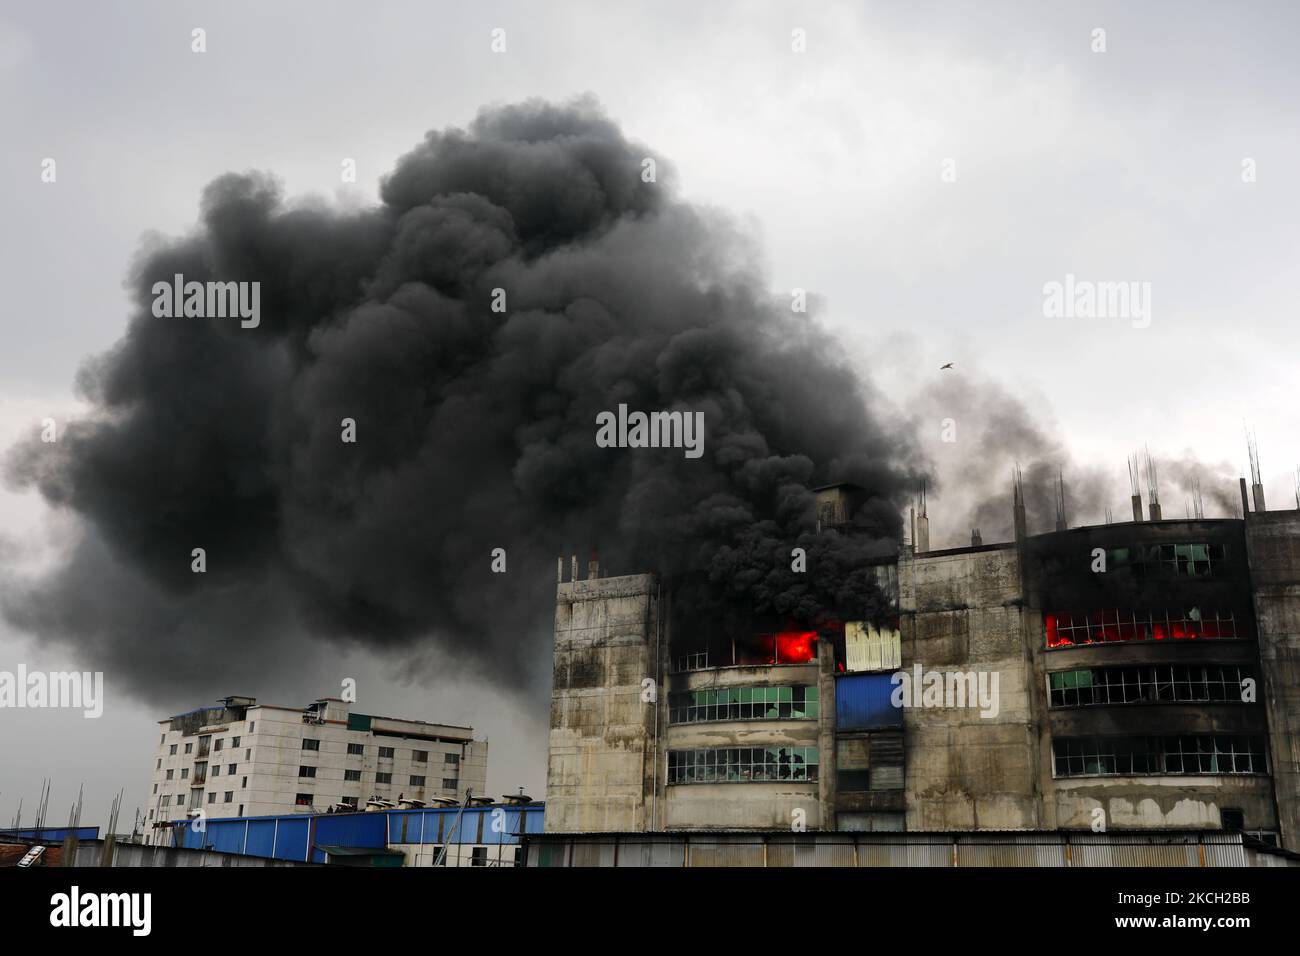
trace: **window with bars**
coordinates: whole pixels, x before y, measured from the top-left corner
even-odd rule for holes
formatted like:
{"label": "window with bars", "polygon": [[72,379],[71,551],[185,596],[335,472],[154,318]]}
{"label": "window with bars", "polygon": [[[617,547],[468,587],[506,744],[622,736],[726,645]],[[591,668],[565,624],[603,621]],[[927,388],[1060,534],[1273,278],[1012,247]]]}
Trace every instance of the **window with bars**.
{"label": "window with bars", "polygon": [[668,755],[668,784],[747,782],[815,781],[818,777],[818,747],[742,747],[670,751]]}
{"label": "window with bars", "polygon": [[815,719],[819,717],[818,689],[812,685],[790,685],[792,686],[711,688],[670,695],[670,723],[689,723],[713,721],[776,719]]}
{"label": "window with bars", "polygon": [[1174,664],[1080,669],[1049,673],[1049,706],[1056,708],[1141,703],[1167,703],[1186,702],[1243,703],[1243,682],[1254,677],[1250,668],[1227,664],[1181,665]]}
{"label": "window with bars", "polygon": [[1148,611],[1113,608],[1082,613],[1060,612],[1044,613],[1045,643],[1048,649],[1125,642],[1194,639],[1234,639],[1248,636],[1243,622],[1239,622],[1232,612],[1204,611],[1194,607],[1185,611]]}
{"label": "window with bars", "polygon": [[1130,775],[1201,775],[1262,774],[1268,772],[1263,739],[1257,736],[1225,735],[1181,735],[1158,737],[1100,737],[1058,738],[1053,741],[1054,777],[1067,777]]}

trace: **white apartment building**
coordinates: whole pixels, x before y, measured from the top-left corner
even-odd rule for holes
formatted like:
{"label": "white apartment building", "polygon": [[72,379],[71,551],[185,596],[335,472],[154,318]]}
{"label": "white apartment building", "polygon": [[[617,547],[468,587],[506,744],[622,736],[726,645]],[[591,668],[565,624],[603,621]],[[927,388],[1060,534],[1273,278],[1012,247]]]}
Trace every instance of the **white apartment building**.
{"label": "white apartment building", "polygon": [[171,843],[166,826],[201,808],[208,819],[322,811],[339,804],[364,809],[368,800],[462,800],[469,789],[476,797],[485,794],[488,742],[474,739],[472,728],[355,713],[339,698],[321,698],[305,708],[262,704],[252,697],[227,697],[218,703],[163,720],[147,799],[146,832],[149,843]]}

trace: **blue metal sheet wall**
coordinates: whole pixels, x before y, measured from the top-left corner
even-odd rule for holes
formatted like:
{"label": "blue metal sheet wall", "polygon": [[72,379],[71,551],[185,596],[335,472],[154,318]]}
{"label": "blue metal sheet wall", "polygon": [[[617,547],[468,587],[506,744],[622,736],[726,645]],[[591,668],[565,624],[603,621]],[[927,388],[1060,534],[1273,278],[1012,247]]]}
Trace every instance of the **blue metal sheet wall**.
{"label": "blue metal sheet wall", "polygon": [[69,828],[65,827],[53,828],[46,827],[38,830],[34,828],[6,829],[0,829],[0,835],[10,836],[23,839],[39,839],[45,841],[63,841],[70,833],[75,833],[77,840],[94,840],[99,838],[99,827],[89,827]]}
{"label": "blue metal sheet wall", "polygon": [[345,814],[292,815],[208,820],[201,834],[190,825],[180,832],[178,844],[191,849],[211,848],[218,851],[294,860],[306,859],[309,833],[313,848],[312,857],[318,863],[326,860],[319,846],[341,846],[379,849],[391,844],[474,843],[516,845],[519,832],[540,833],[543,828],[543,807],[524,807],[488,807],[466,810],[456,827],[456,808],[449,808]]}
{"label": "blue metal sheet wall", "polygon": [[890,700],[894,687],[889,673],[844,675],[836,677],[836,729],[901,728],[903,714],[902,709],[893,706]]}

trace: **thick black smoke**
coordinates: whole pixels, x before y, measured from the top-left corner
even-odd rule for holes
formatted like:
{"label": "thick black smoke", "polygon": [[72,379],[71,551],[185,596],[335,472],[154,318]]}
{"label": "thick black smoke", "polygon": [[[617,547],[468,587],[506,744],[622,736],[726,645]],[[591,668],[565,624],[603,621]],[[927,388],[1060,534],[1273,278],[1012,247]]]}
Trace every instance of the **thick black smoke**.
{"label": "thick black smoke", "polygon": [[[813,486],[846,479],[870,490],[869,512],[895,535],[899,503],[911,486],[911,444],[868,413],[874,397],[816,325],[764,290],[754,251],[722,217],[673,198],[671,167],[657,157],[657,182],[642,181],[647,150],[630,142],[586,99],[561,107],[538,102],[486,110],[467,128],[432,132],[383,180],[381,205],[356,213],[285,200],[270,176],[226,175],[207,187],[194,234],[145,249],[130,278],[136,306],[123,340],[82,368],[79,385],[96,412],[47,445],[33,437],[9,455],[8,479],[85,518],[82,540],[54,571],[6,587],[5,614],[21,629],[78,645],[89,658],[146,695],[159,683],[214,692],[290,657],[291,637],[340,638],[391,649],[431,640],[454,662],[516,685],[547,669],[556,555],[596,545],[610,572],[701,572],[733,605],[807,620],[869,600],[863,562],[874,542],[816,533]],[[703,411],[706,423],[704,457],[688,460],[679,449],[604,449],[594,443],[596,415],[622,403],[633,409]],[[236,319],[154,318],[152,285],[178,273],[187,280],[260,281],[261,325],[245,330]],[[808,548],[808,574],[789,574],[791,547]],[[508,573],[491,573],[492,549],[506,548]],[[191,571],[191,550],[206,549],[207,573]],[[357,442],[341,441],[344,418],[356,420]],[[493,289],[505,289],[507,312],[492,311]]]}

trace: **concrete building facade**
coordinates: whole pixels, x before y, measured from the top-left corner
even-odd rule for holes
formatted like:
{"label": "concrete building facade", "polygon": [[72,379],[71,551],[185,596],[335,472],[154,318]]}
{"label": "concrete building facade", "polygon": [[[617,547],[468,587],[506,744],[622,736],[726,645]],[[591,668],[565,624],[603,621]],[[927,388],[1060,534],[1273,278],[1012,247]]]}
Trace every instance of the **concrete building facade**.
{"label": "concrete building facade", "polygon": [[463,800],[467,789],[478,795],[485,791],[488,743],[474,738],[472,728],[356,713],[342,699],[326,698],[298,708],[262,704],[249,697],[227,697],[219,703],[160,721],[160,735],[150,782],[146,828],[151,843],[171,843],[163,832],[201,809],[207,819],[317,811],[336,806],[363,809],[372,797],[395,804],[402,799],[430,802]]}
{"label": "concrete building facade", "polygon": [[[1300,850],[1300,512],[1250,511],[1236,518],[1133,521],[1030,535],[1016,494],[1015,541],[940,551],[923,550],[930,534],[924,508],[912,519],[913,541],[875,568],[888,608],[873,621],[831,622],[815,630],[714,633],[681,605],[681,594],[652,574],[601,579],[593,563],[585,579],[558,583],[546,832],[761,831],[1083,831],[1232,830],[1271,845]],[[834,533],[845,533],[853,495],[822,489],[818,513]]]}

